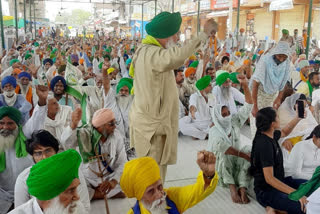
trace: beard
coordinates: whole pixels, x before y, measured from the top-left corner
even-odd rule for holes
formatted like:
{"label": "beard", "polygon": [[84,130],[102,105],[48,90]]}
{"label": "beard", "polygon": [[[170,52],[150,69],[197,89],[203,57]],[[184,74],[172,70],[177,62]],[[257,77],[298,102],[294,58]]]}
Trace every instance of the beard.
{"label": "beard", "polygon": [[223,98],[228,99],[229,99],[230,95],[230,87],[227,87],[221,86],[221,91]]}
{"label": "beard", "polygon": [[128,105],[129,106],[131,102],[131,96],[129,95],[118,95],[117,100],[118,105],[121,111],[127,109]]}
{"label": "beard", "polygon": [[26,95],[28,91],[29,87],[31,84],[30,83],[26,85],[19,84],[21,90],[21,94],[24,95]]}
{"label": "beard", "polygon": [[[81,201],[74,201],[71,203],[66,207],[65,207],[60,203],[59,198],[58,196],[51,200],[50,207],[44,210],[44,214],[73,214],[71,213],[78,214],[82,214],[86,213],[85,209]],[[76,205],[75,208],[70,209],[75,205]]]}
{"label": "beard", "polygon": [[15,94],[15,90],[10,90],[12,91],[5,91],[3,92],[6,104],[9,106],[13,106],[15,104],[17,97],[16,92]]}
{"label": "beard", "polygon": [[196,82],[196,78],[192,79],[191,80],[188,76],[187,81],[189,84],[194,84]]}
{"label": "beard", "polygon": [[169,48],[177,47],[177,44],[172,40],[174,39],[170,38],[165,46],[166,49],[171,49]]}
{"label": "beard", "polygon": [[162,195],[164,196],[160,199],[156,200],[151,204],[148,204],[144,202],[141,199],[141,202],[146,209],[150,211],[151,214],[167,214],[168,212],[167,208],[166,210],[167,205],[166,200],[166,195]]}
{"label": "beard", "polygon": [[16,130],[10,131],[12,130],[0,129],[0,153],[6,151],[6,150],[14,147],[15,141],[18,135],[18,128],[14,129]]}

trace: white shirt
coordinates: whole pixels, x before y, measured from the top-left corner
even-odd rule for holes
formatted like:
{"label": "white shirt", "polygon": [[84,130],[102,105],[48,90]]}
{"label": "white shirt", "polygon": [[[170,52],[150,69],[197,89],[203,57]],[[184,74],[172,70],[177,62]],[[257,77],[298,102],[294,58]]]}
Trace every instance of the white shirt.
{"label": "white shirt", "polygon": [[[28,187],[26,183],[28,177],[29,177],[31,166],[27,168],[18,176],[18,177],[16,181],[14,195],[14,202],[15,208],[16,208],[21,205],[28,202],[31,198],[33,198],[29,193],[28,191]],[[81,171],[79,171],[79,176],[80,184],[78,188],[77,188],[79,196],[80,196],[80,200],[88,213],[90,210],[90,201],[86,182],[84,177]]]}
{"label": "white shirt", "polygon": [[198,122],[211,120],[210,108],[214,107],[214,106],[216,102],[214,97],[212,94],[208,94],[208,102],[206,102],[205,98],[201,95],[200,91],[197,91],[197,92],[191,95],[190,97],[189,106],[189,110],[191,106],[197,107],[196,108],[197,110],[195,114],[196,121],[198,121]]}
{"label": "white shirt", "polygon": [[26,203],[16,208],[10,212],[8,213],[11,214],[43,214],[42,210],[39,205],[36,199],[37,198],[33,198]]}
{"label": "white shirt", "polygon": [[314,144],[312,139],[308,140],[302,141],[296,144],[293,148],[289,156],[288,171],[288,176],[292,176],[295,179],[303,179],[310,180],[315,170],[320,164],[320,149]]}
{"label": "white shirt", "polygon": [[245,102],[245,96],[237,89],[233,87],[230,87],[229,95],[229,99],[225,99],[222,94],[220,86],[215,86],[212,91],[212,92],[216,99],[216,103],[219,104],[221,104],[227,106],[229,109],[231,114],[234,114],[238,112],[235,102],[236,101],[242,104],[246,103]]}
{"label": "white shirt", "polygon": [[307,214],[319,214],[320,212],[320,188],[319,188],[311,194],[307,199],[309,201],[307,205]]}
{"label": "white shirt", "polygon": [[246,42],[246,35],[242,34],[244,35],[240,35],[238,36],[239,44],[239,48],[240,50],[245,48]]}

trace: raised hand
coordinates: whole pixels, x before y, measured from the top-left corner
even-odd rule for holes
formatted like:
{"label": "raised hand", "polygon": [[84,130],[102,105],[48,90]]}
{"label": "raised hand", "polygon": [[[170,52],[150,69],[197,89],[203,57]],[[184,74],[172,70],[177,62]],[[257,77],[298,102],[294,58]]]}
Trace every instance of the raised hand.
{"label": "raised hand", "polygon": [[36,88],[36,93],[39,99],[40,100],[38,102],[39,106],[43,106],[47,104],[47,99],[49,90],[47,86],[41,85],[37,85]]}
{"label": "raised hand", "polygon": [[210,177],[214,175],[215,173],[215,167],[216,159],[213,153],[204,150],[199,152],[198,151],[197,158],[197,163],[205,176]]}
{"label": "raised hand", "polygon": [[78,124],[80,121],[82,116],[82,112],[81,108],[77,107],[79,108],[77,108],[72,112],[71,119],[71,124],[70,126],[73,131],[76,127],[77,129]]}

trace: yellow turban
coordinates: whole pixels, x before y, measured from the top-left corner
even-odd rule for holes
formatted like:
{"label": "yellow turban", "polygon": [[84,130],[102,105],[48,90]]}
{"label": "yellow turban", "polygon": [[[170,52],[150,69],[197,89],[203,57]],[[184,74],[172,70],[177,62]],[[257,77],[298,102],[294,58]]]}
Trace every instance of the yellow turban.
{"label": "yellow turban", "polygon": [[121,188],[124,192],[128,198],[136,198],[137,200],[141,200],[147,187],[148,187],[156,182],[160,179],[160,170],[157,163],[153,158],[149,157],[141,157],[143,158],[138,158],[130,161],[125,164],[123,172],[120,180],[120,184]]}
{"label": "yellow turban", "polygon": [[108,74],[109,74],[115,71],[115,69],[114,68],[110,68],[107,70]]}
{"label": "yellow turban", "polygon": [[239,51],[238,50],[235,54],[235,56],[241,56],[241,52]]}
{"label": "yellow turban", "polygon": [[197,60],[197,57],[194,55],[193,55],[189,57],[189,60],[193,60],[193,61]]}

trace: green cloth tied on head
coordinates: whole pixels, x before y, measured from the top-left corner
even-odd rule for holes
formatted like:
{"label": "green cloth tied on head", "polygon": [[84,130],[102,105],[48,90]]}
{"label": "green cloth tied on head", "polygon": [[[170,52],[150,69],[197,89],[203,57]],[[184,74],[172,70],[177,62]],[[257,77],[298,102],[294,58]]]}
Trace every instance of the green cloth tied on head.
{"label": "green cloth tied on head", "polygon": [[34,46],[37,47],[39,47],[39,43],[38,42],[34,42]]}
{"label": "green cloth tied on head", "polygon": [[29,176],[26,182],[28,188],[29,194],[35,197],[39,200],[43,201],[50,200],[58,196],[68,188],[75,178],[79,178],[78,172],[80,164],[82,160],[79,154],[76,150],[70,149],[69,150],[62,152],[40,161],[31,168]]}
{"label": "green cloth tied on head", "polygon": [[98,66],[98,67],[101,71],[103,64],[103,62],[101,62]]}
{"label": "green cloth tied on head", "polygon": [[[14,121],[18,127],[18,134],[15,141],[15,145],[16,157],[19,158],[26,157],[28,154],[26,150],[26,146],[25,144],[26,138],[23,133],[22,128],[19,124],[21,120],[22,116],[20,111],[14,107],[10,107],[6,106],[7,107],[1,107],[0,110],[0,120],[7,116],[8,117]],[[0,153],[0,173],[4,171],[6,168],[6,156],[4,151]]]}
{"label": "green cloth tied on head", "polygon": [[257,56],[257,54],[254,54],[252,58],[252,61],[256,60]]}
{"label": "green cloth tied on head", "polygon": [[110,53],[111,53],[111,51],[108,47],[107,49],[106,47],[105,52]]}
{"label": "green cloth tied on head", "polygon": [[196,86],[199,91],[203,90],[208,87],[211,82],[211,77],[208,75],[207,75],[203,77],[196,82]]}
{"label": "green cloth tied on head", "polygon": [[56,48],[54,48],[51,52],[50,54],[54,54],[59,50]]}
{"label": "green cloth tied on head", "polygon": [[110,62],[111,58],[110,55],[107,54],[103,56],[104,60],[106,58],[108,58]]}
{"label": "green cloth tied on head", "polygon": [[15,63],[19,63],[21,62],[17,59],[12,59],[9,63],[10,67],[11,66]]}
{"label": "green cloth tied on head", "polygon": [[237,78],[237,77],[239,73],[240,72],[234,72],[230,74],[229,77],[229,78],[233,83],[238,84],[240,83]]}
{"label": "green cloth tied on head", "polygon": [[118,82],[116,90],[117,94],[118,94],[122,87],[123,88],[125,86],[127,86],[129,90],[129,95],[131,92],[131,90],[133,86],[133,79],[129,78],[123,78]]}
{"label": "green cloth tied on head", "polygon": [[225,83],[228,78],[230,78],[230,74],[227,71],[223,70],[219,70],[218,72],[217,70],[216,77],[216,84],[220,86]]}
{"label": "green cloth tied on head", "polygon": [[181,24],[182,20],[181,15],[179,12],[174,13],[166,12],[161,12],[152,19],[146,26],[146,32],[150,35],[156,38],[161,39],[167,38],[172,36],[176,34],[180,29]]}
{"label": "green cloth tied on head", "polygon": [[189,66],[189,67],[196,68],[198,67],[199,63],[199,61],[195,60],[197,61],[193,61]]}
{"label": "green cloth tied on head", "polygon": [[25,55],[24,59],[26,60],[32,58],[32,55],[28,53],[28,54]]}
{"label": "green cloth tied on head", "polygon": [[297,190],[289,194],[289,199],[292,200],[297,201],[304,196],[308,197],[316,190],[320,187],[320,166],[318,167],[317,167],[311,179],[305,183],[301,184]]}
{"label": "green cloth tied on head", "polygon": [[282,33],[288,35],[289,33],[290,32],[286,29],[284,29],[283,28]]}

